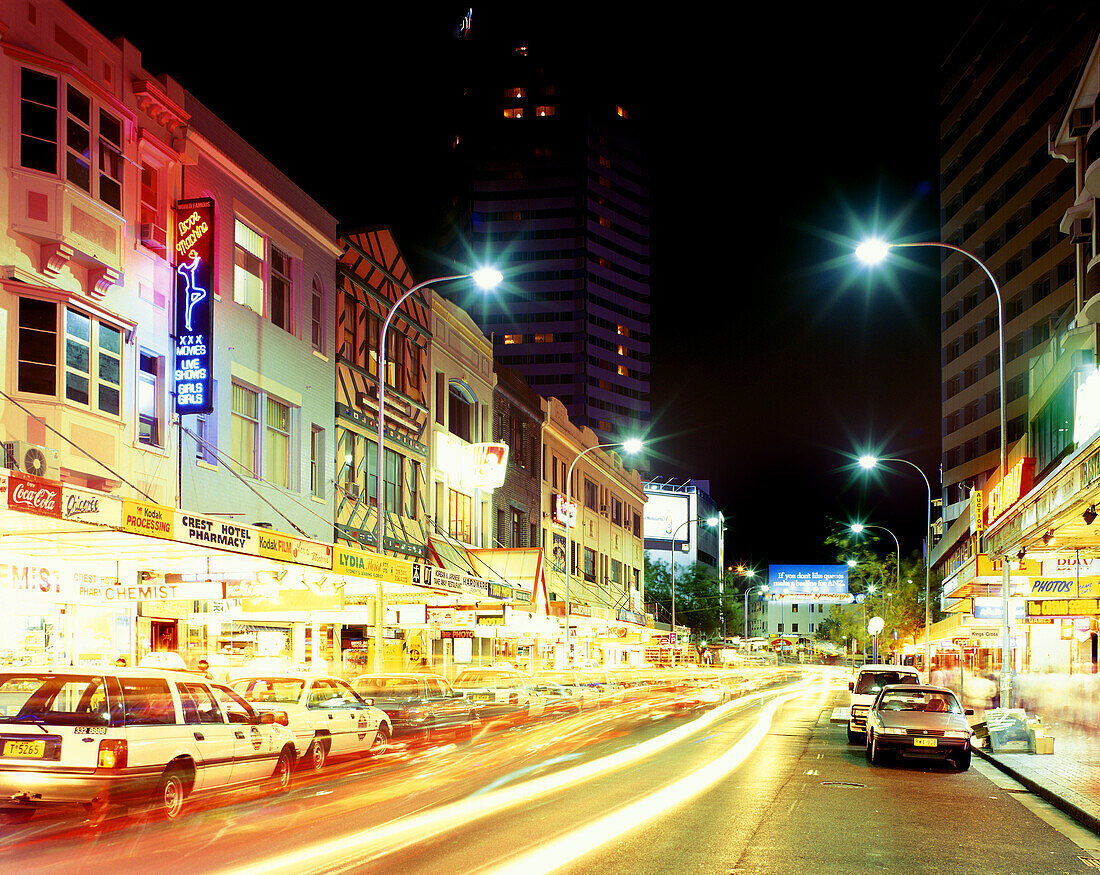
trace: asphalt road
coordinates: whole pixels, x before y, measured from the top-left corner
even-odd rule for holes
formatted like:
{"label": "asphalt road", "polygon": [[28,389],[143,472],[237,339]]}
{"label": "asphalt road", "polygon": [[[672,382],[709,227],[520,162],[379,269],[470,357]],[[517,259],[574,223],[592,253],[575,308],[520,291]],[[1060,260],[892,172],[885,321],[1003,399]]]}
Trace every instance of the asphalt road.
{"label": "asphalt road", "polygon": [[848,701],[837,677],[813,676],[714,709],[682,715],[667,700],[647,701],[486,736],[473,744],[393,754],[375,762],[346,762],[317,777],[302,775],[292,793],[275,798],[256,791],[196,807],[180,822],[163,825],[139,816],[116,820],[97,832],[60,819],[44,819],[0,837],[0,856],[7,871],[65,872],[181,871],[251,873],[304,872],[500,873],[574,872],[631,873],[952,872],[1049,873],[1094,871],[1081,847],[1022,802],[1027,794],[977,760],[967,774],[939,764],[903,762],[871,767],[859,748],[848,746],[842,726],[829,724],[831,709]]}

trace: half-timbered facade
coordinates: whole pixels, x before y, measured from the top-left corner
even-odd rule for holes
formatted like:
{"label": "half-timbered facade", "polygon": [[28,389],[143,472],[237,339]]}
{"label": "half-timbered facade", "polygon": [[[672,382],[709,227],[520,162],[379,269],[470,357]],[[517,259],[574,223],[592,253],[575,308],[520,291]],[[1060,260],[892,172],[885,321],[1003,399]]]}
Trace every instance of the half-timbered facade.
{"label": "half-timbered facade", "polygon": [[[380,330],[392,305],[416,283],[390,229],[378,226],[343,236],[337,279],[336,478],[336,543],[376,547],[378,502],[377,441],[377,400]],[[384,551],[413,558],[426,558],[425,515],[425,481],[428,452],[429,407],[428,356],[430,309],[426,297],[413,293],[393,317],[386,335],[383,470]]]}

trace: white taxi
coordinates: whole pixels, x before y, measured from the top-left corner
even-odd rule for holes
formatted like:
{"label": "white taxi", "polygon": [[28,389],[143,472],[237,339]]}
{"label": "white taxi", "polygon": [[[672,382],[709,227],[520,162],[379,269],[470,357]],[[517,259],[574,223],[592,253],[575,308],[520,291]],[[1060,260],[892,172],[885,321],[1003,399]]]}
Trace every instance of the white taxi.
{"label": "white taxi", "polygon": [[231,682],[232,687],[262,713],[272,713],[277,723],[288,726],[293,735],[298,756],[302,765],[320,770],[330,757],[360,754],[378,754],[386,749],[392,735],[392,725],[386,713],[373,705],[373,701],[361,698],[347,682],[339,678],[328,676],[287,674],[239,678]]}
{"label": "white taxi", "polygon": [[187,798],[264,780],[271,780],[278,791],[288,790],[296,752],[290,730],[261,715],[233,690],[192,673],[160,669],[90,669],[53,666],[12,668],[0,671],[0,814],[7,820],[25,819],[41,806],[57,803],[84,804],[91,820],[100,820],[110,805],[152,804],[168,820],[179,817]]}

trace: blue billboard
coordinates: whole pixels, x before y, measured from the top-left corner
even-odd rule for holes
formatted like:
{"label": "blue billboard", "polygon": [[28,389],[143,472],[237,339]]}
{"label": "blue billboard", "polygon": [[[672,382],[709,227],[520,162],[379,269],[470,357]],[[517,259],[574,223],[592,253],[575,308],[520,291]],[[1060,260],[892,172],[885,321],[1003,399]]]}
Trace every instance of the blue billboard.
{"label": "blue billboard", "polygon": [[836,596],[849,594],[848,577],[849,567],[845,565],[797,565],[769,566],[768,589],[769,597],[798,595],[815,596]]}

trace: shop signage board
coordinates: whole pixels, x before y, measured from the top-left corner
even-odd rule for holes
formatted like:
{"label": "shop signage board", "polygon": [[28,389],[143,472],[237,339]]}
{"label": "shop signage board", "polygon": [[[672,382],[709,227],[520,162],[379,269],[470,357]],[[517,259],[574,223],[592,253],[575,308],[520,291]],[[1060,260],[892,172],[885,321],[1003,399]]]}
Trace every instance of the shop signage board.
{"label": "shop signage board", "polygon": [[175,508],[141,502],[124,498],[123,505],[122,531],[169,540],[175,540]]}
{"label": "shop signage board", "polygon": [[1095,616],[1100,614],[1100,598],[1081,598],[1030,600],[1026,602],[1027,617],[1062,617]]}
{"label": "shop signage board", "polygon": [[1032,597],[1045,598],[1057,597],[1074,598],[1084,598],[1100,596],[1100,577],[1071,577],[1051,578],[1043,577],[1031,579],[1029,583],[1028,595]]}
{"label": "shop signage board", "polygon": [[123,502],[119,499],[89,490],[62,485],[62,515],[64,519],[113,528],[120,528],[122,521],[122,510]]}
{"label": "shop signage board", "polygon": [[1100,556],[1079,556],[1075,554],[1069,555],[1060,555],[1050,559],[1043,560],[1041,564],[1041,575],[1045,577],[1100,577]]}
{"label": "shop signage board", "polygon": [[[564,495],[560,493],[554,493],[552,497],[552,509],[553,521],[558,524],[570,528],[575,527],[577,515],[577,503],[570,500]],[[564,537],[561,539],[561,558],[558,557],[555,543],[555,563],[564,567]]]}
{"label": "shop signage board", "polygon": [[62,515],[62,483],[12,471],[8,473],[7,502],[8,509],[60,519]]}
{"label": "shop signage board", "polygon": [[1035,458],[1022,458],[1017,462],[997,481],[984,490],[984,503],[986,511],[985,525],[989,527],[1002,516],[1024,495],[1032,489],[1034,477]]}
{"label": "shop signage board", "polygon": [[645,626],[646,622],[646,618],[644,614],[620,608],[617,613],[617,617],[620,622],[627,622],[636,624],[640,626]]}
{"label": "shop signage board", "polygon": [[646,541],[655,541],[669,542],[678,532],[680,541],[688,541],[691,537],[689,522],[689,498],[685,493],[667,494],[655,493],[647,493],[643,513],[643,534]]}
{"label": "shop signage board", "polygon": [[338,546],[333,546],[332,570],[343,575],[379,580],[385,583],[412,585],[412,562],[394,557],[386,556]]}
{"label": "shop signage board", "polygon": [[[1003,616],[1003,598],[992,596],[990,597],[974,597],[971,612],[975,620],[1000,620]],[[1009,603],[1014,619],[1022,619],[1025,613],[1023,600],[1012,598]]]}
{"label": "shop signage board", "polygon": [[229,523],[219,519],[175,511],[173,530],[175,534],[175,540],[196,545],[217,547],[253,556],[258,555],[256,530],[249,526],[233,523]]}

